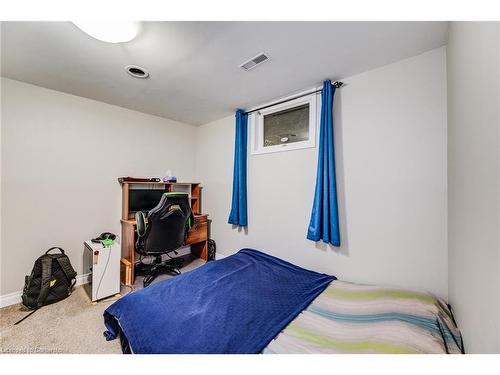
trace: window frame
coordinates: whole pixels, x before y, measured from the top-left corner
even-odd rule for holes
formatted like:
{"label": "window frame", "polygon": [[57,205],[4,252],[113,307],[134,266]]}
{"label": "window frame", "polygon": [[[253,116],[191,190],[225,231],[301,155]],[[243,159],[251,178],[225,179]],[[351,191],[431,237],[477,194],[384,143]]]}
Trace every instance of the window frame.
{"label": "window frame", "polygon": [[[316,145],[316,129],[320,116],[317,103],[320,93],[314,93],[302,97],[293,99],[284,103],[273,105],[269,107],[250,114],[249,119],[251,147],[251,154],[255,155],[296,150],[308,148],[314,148]],[[309,139],[307,140],[290,143],[286,143],[264,147],[264,116],[303,105],[309,104]],[[280,100],[288,100],[284,98]]]}

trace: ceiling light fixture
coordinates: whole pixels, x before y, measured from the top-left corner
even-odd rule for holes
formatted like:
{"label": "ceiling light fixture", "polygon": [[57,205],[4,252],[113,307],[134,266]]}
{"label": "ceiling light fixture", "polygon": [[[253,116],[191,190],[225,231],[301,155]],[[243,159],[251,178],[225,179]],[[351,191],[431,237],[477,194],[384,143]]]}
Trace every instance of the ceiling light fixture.
{"label": "ceiling light fixture", "polygon": [[99,40],[110,43],[122,43],[130,41],[136,37],[139,31],[139,23],[131,21],[102,21],[89,20],[85,21],[73,21],[74,24],[81,30],[92,37]]}
{"label": "ceiling light fixture", "polygon": [[139,66],[135,65],[129,65],[125,67],[127,73],[136,78],[148,78],[149,76],[149,72],[148,72],[143,68]]}

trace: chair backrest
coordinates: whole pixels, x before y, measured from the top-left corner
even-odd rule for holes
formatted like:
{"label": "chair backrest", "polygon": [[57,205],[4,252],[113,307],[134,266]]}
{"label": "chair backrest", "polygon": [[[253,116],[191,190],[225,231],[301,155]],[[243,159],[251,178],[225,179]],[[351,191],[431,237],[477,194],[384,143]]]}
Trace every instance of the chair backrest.
{"label": "chair backrest", "polygon": [[136,251],[141,254],[145,255],[164,254],[180,248],[184,244],[187,232],[194,222],[193,214],[190,205],[188,193],[170,192],[163,195],[157,206],[148,212],[145,228],[141,229],[141,222],[144,218],[144,214],[141,211],[136,214],[139,236],[136,245]]}

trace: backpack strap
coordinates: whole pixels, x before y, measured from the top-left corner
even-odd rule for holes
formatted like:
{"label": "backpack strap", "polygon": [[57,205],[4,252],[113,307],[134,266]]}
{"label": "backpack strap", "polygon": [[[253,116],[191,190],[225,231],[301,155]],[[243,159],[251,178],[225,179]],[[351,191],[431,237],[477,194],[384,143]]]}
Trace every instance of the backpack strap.
{"label": "backpack strap", "polygon": [[63,271],[68,281],[69,282],[73,280],[74,279],[73,283],[70,288],[71,289],[76,281],[77,272],[74,270],[67,256],[58,256],[56,259],[58,263]]}
{"label": "backpack strap", "polygon": [[17,325],[29,317],[36,312],[39,308],[37,307],[36,309],[32,311],[24,317],[19,320],[18,321],[13,324],[16,325]]}
{"label": "backpack strap", "polygon": [[37,302],[37,306],[40,307],[42,306],[49,293],[50,289],[50,281],[52,274],[52,257],[49,255],[45,255],[41,257],[42,268],[41,283],[40,293]]}

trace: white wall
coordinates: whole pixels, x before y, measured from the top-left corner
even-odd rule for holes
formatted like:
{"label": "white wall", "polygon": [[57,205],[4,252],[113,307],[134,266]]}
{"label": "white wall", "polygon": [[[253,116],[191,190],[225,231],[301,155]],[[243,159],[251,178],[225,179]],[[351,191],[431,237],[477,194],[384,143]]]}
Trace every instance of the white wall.
{"label": "white wall", "polygon": [[500,64],[500,23],[468,22],[451,22],[449,30],[449,42],[447,51],[448,91],[448,153],[449,167],[448,174],[449,196],[449,297],[464,337],[466,351],[474,353],[500,353],[500,169]]}
{"label": "white wall", "polygon": [[170,168],[180,179],[187,180],[194,178],[194,161],[193,150],[196,140],[196,128],[192,126],[11,80],[1,78],[2,100],[1,123],[2,127],[2,169],[1,192],[2,205],[1,272],[1,295],[22,290],[24,275],[29,273],[35,259],[47,248],[58,245],[66,249],[77,272],[82,273],[82,242],[104,231],[119,233],[119,219],[121,215],[121,191],[117,176],[161,176]]}
{"label": "white wall", "polygon": [[308,241],[306,236],[314,190],[317,148],[261,155],[248,155],[248,232],[233,229],[227,222],[231,199],[234,138],[234,118],[230,117],[204,125],[199,129],[196,165],[198,178],[204,184],[204,210],[213,218],[212,235],[217,243],[217,251],[228,255],[244,247],[260,249],[310,269],[329,273],[345,280],[393,285],[428,290],[444,297],[448,294],[446,143],[446,73],[445,48],[440,48],[409,59],[345,79],[346,86],[337,91],[335,102],[335,135],[341,227],[343,246],[339,249]]}

